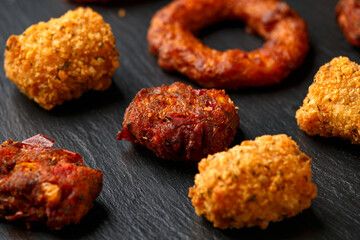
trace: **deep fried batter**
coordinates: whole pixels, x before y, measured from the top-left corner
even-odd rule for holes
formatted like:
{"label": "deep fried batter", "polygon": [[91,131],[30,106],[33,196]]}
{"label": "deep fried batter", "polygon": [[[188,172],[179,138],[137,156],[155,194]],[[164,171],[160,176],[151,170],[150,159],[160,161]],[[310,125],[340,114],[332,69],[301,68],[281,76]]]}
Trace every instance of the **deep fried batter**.
{"label": "deep fried batter", "polygon": [[337,5],[336,8],[336,15],[337,21],[348,42],[357,47],[360,47],[360,1],[356,0],[340,0]]}
{"label": "deep fried batter", "polygon": [[53,149],[52,146],[54,141],[40,135],[38,135],[21,143],[10,140],[3,143],[0,147],[0,217],[9,220],[23,219],[30,228],[30,222],[42,222],[52,229],[59,229],[71,223],[78,223],[81,219],[93,207],[93,202],[99,194],[102,188],[102,171],[86,167],[81,156],[76,153],[61,149]]}
{"label": "deep fried batter", "polygon": [[198,161],[209,154],[224,150],[227,147],[232,143],[239,125],[239,118],[232,100],[225,94],[224,90],[206,89],[197,90],[188,85],[178,82],[168,86],[156,87],[147,89],[143,89],[139,92],[126,110],[123,125],[123,130],[118,133],[118,140],[126,139],[132,142],[148,148],[161,158],[175,160],[183,160]]}
{"label": "deep fried batter", "polygon": [[310,135],[318,135],[326,137],[340,137],[344,139],[348,139],[355,144],[360,144],[360,66],[354,62],[350,61],[347,57],[338,57],[321,67],[315,76],[313,84],[309,87],[309,91],[300,108],[296,113],[297,122],[300,128]]}
{"label": "deep fried batter", "polygon": [[111,84],[111,77],[119,63],[117,57],[119,55],[115,47],[115,39],[111,31],[109,24],[106,24],[101,16],[89,8],[80,8],[73,11],[69,11],[64,15],[57,19],[52,19],[48,22],[41,22],[28,28],[24,33],[19,36],[12,35],[7,41],[5,55],[5,64],[6,76],[18,86],[20,90],[44,108],[48,110],[52,109],[55,105],[59,105],[66,101],[74,98],[78,98],[85,92],[89,90],[106,90]]}
{"label": "deep fried batter", "polygon": [[[166,70],[176,70],[193,80],[203,87],[233,89],[250,86],[260,86],[278,83],[292,71],[301,65],[307,53],[309,46],[308,34],[305,21],[293,10],[286,3],[275,0],[176,0],[171,3],[156,13],[152,19],[148,34],[148,40],[150,47],[150,52],[159,56],[158,64]],[[246,22],[249,28],[265,39],[265,44],[259,49],[249,52],[236,49],[223,52],[212,49],[206,46],[192,34],[204,26],[228,19],[240,19]]]}
{"label": "deep fried batter", "polygon": [[279,221],[286,217],[291,217],[310,207],[312,199],[316,197],[317,191],[315,184],[311,182],[311,159],[305,154],[301,152],[295,142],[289,136],[281,135],[257,137],[254,141],[245,141],[227,151],[210,155],[199,163],[199,173],[195,177],[195,185],[190,190],[189,195],[198,215],[204,214],[207,219],[213,223],[215,227],[223,228],[237,228],[257,226],[263,229],[267,228],[270,221],[274,222]]}

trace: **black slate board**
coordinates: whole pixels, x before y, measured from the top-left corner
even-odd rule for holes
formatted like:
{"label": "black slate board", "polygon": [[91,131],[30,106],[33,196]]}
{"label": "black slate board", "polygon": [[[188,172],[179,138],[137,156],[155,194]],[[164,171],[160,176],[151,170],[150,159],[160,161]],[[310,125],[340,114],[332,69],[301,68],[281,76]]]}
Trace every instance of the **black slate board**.
{"label": "black slate board", "polygon": [[[104,187],[93,208],[80,224],[67,227],[59,231],[52,231],[39,227],[27,231],[23,224],[0,221],[0,239],[7,239],[240,239],[360,239],[360,148],[342,140],[308,136],[298,128],[294,114],[301,104],[316,72],[321,65],[339,55],[348,56],[351,60],[360,62],[360,52],[347,43],[336,23],[334,10],[337,0],[286,0],[308,22],[311,49],[303,66],[277,86],[227,92],[239,108],[241,130],[233,144],[239,144],[242,140],[251,139],[261,135],[284,133],[293,137],[303,151],[312,158],[313,179],[318,187],[318,195],[310,208],[297,216],[278,223],[271,223],[265,231],[256,228],[233,230],[221,230],[214,228],[205,218],[197,216],[187,195],[197,169],[195,165],[177,164],[158,159],[149,151],[125,141],[116,141],[116,135],[121,125],[126,107],[140,89],[181,81],[200,88],[178,73],[167,73],[157,66],[157,58],[149,54],[146,34],[152,14],[170,1],[144,0],[118,0],[114,5],[92,4],[93,9],[103,15],[104,19],[111,24],[117,43],[117,48],[121,52],[120,65],[113,77],[113,84],[109,90],[103,93],[91,92],[79,99],[64,104],[51,111],[46,111],[20,93],[16,87],[5,76],[4,69],[0,67],[0,142],[10,138],[20,141],[36,134],[41,133],[56,140],[55,147],[68,149],[80,153],[88,166],[102,170],[104,174]],[[12,34],[19,34],[32,24],[60,16],[70,9],[74,9],[78,4],[60,0],[1,0],[0,13],[0,53],[4,52],[7,38]],[[234,21],[213,25],[202,30],[199,36],[207,45],[219,49],[237,48],[251,50],[261,46],[262,41],[259,37],[246,35],[243,23]],[[126,9],[126,16],[120,19],[116,12],[121,8]],[[0,65],[3,66],[3,57],[0,57]]]}

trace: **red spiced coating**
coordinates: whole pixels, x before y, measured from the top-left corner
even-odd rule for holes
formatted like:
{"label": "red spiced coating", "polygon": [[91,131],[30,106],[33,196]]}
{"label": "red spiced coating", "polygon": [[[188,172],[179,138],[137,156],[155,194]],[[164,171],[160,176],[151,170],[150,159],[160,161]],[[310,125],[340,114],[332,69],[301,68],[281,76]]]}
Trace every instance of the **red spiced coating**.
{"label": "red spiced coating", "polygon": [[336,15],[337,21],[348,42],[354,46],[359,47],[360,47],[360,1],[356,0],[340,0],[337,5],[336,8]]}
{"label": "red spiced coating", "polygon": [[[243,87],[268,85],[278,83],[302,64],[309,49],[309,41],[306,23],[287,3],[276,0],[174,0],[155,14],[151,21],[147,36],[151,53],[158,56],[158,65],[167,70],[171,71],[175,70],[187,76],[203,87],[210,88],[235,89]],[[242,20],[247,24],[248,29],[264,38],[265,43],[261,48],[248,52],[238,49],[230,49],[226,51],[219,51],[206,46],[194,35],[199,29],[211,24],[230,19],[237,19]]]}
{"label": "red spiced coating", "polygon": [[82,157],[76,153],[61,149],[52,149],[53,140],[50,140],[38,134],[36,137],[22,143],[16,142],[9,140],[3,143],[0,147],[0,218],[10,220],[23,219],[29,228],[31,222],[41,222],[53,229],[59,229],[71,223],[78,223],[81,219],[93,207],[93,202],[99,194],[102,188],[102,179],[103,175],[101,171],[92,169],[85,166]]}
{"label": "red spiced coating", "polygon": [[126,139],[132,142],[146,147],[155,153],[159,157],[164,159],[192,161],[198,161],[210,154],[222,151],[232,143],[239,125],[239,118],[237,114],[236,108],[229,96],[225,94],[224,90],[206,89],[197,90],[188,85],[178,82],[169,86],[165,86],[143,89],[139,92],[126,110],[123,125],[123,130],[118,133],[118,140]]}

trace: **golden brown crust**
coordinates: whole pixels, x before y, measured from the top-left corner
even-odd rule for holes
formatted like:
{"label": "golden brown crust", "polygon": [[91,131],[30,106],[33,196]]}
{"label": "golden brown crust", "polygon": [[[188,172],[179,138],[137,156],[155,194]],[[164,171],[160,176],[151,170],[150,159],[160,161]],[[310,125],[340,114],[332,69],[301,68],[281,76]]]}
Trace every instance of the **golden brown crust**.
{"label": "golden brown crust", "polygon": [[[226,0],[222,1],[214,0],[176,0],[158,11],[152,19],[147,38],[150,46],[150,52],[158,56],[158,64],[166,70],[176,70],[186,75],[200,85],[209,88],[213,87],[218,88],[235,89],[248,86],[260,86],[278,83],[292,71],[301,65],[307,53],[309,45],[306,23],[302,18],[285,3],[275,0]],[[250,28],[264,38],[266,42],[262,48],[249,52],[236,49],[223,52],[212,49],[206,46],[192,34],[204,26],[227,19],[240,19],[246,22]]]}
{"label": "golden brown crust", "polygon": [[165,86],[143,89],[138,93],[127,109],[125,113],[123,125],[123,130],[118,133],[118,140],[125,139],[146,147],[154,152],[158,157],[173,160],[198,161],[209,154],[222,151],[232,143],[239,125],[239,118],[234,104],[224,90],[208,89],[203,89],[197,90],[188,85],[179,82],[175,82],[169,86]]}
{"label": "golden brown crust", "polygon": [[318,135],[326,137],[340,137],[344,139],[348,139],[353,143],[360,144],[360,66],[354,62],[350,61],[347,57],[336,57],[330,62],[323,65],[315,75],[313,84],[309,87],[309,91],[300,108],[296,113],[297,122],[300,128],[310,135]]}
{"label": "golden brown crust", "polygon": [[266,135],[257,138],[253,141],[245,141],[227,151],[208,156],[199,163],[199,172],[195,177],[195,184],[190,190],[189,195],[198,215],[203,215],[217,227],[222,228],[236,228],[258,226],[263,229],[267,227],[270,221],[274,222],[279,221],[286,217],[291,217],[310,207],[312,199],[316,197],[317,191],[315,184],[311,182],[311,159],[305,154],[301,152],[295,142],[288,136],[282,134],[273,136]]}
{"label": "golden brown crust", "polygon": [[340,0],[337,5],[336,8],[336,15],[337,21],[348,42],[357,47],[360,47],[360,2],[357,0]]}
{"label": "golden brown crust", "polygon": [[6,71],[6,76],[18,86],[20,90],[44,108],[49,110],[65,101],[80,97],[85,92],[89,90],[106,90],[111,84],[111,77],[119,63],[117,57],[119,55],[115,47],[115,39],[108,24],[106,24],[101,16],[89,8],[84,8],[80,7],[73,11],[69,11],[62,17],[30,26],[24,33],[19,36],[12,35],[8,40],[6,46],[4,67]]}

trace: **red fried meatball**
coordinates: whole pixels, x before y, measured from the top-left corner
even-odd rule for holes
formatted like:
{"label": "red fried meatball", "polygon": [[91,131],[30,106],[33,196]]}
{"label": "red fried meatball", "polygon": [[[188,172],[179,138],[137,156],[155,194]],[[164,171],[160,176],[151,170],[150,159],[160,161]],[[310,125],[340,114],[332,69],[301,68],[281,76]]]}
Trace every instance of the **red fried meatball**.
{"label": "red fried meatball", "polygon": [[0,145],[0,217],[9,220],[23,219],[30,228],[30,222],[43,222],[49,227],[53,229],[59,229],[71,223],[78,223],[81,219],[93,207],[93,202],[99,194],[102,188],[102,179],[103,175],[101,171],[92,169],[85,166],[82,157],[76,153],[61,149],[53,149],[52,146],[54,141],[41,135],[38,135],[21,143],[9,140]]}
{"label": "red fried meatball", "polygon": [[360,19],[360,1],[356,0],[340,0],[337,5],[336,8],[336,17],[338,24],[346,38],[348,42],[354,46],[359,47],[360,47],[360,29],[359,25]]}
{"label": "red fried meatball", "polygon": [[197,90],[183,83],[177,82],[169,86],[156,87],[148,89],[142,89],[136,96],[126,111],[123,124],[123,130],[118,133],[118,140],[126,139],[132,142],[148,148],[161,158],[175,160],[183,160],[198,161],[210,154],[223,150],[231,144],[233,140],[239,125],[239,118],[237,114],[236,108],[229,96],[225,94],[224,90],[206,89]]}

